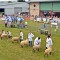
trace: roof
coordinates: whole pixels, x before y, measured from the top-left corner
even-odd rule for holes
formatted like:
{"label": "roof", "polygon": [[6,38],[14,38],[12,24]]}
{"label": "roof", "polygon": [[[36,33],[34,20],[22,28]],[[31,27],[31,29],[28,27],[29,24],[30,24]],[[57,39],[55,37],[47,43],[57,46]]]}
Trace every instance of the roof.
{"label": "roof", "polygon": [[29,0],[29,2],[56,2],[60,1],[60,0]]}

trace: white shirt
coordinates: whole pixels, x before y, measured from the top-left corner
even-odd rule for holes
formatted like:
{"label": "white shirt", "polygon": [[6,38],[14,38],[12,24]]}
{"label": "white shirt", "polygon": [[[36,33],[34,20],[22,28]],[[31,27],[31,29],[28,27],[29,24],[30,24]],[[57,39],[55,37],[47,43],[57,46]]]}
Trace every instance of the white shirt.
{"label": "white shirt", "polygon": [[29,33],[28,36],[28,40],[31,41],[32,41],[32,37],[33,37],[35,36],[31,33]]}
{"label": "white shirt", "polygon": [[10,22],[12,22],[11,16],[8,16]]}
{"label": "white shirt", "polygon": [[9,36],[12,36],[10,30],[8,33]]}
{"label": "white shirt", "polygon": [[17,19],[18,23],[20,20],[20,18],[18,16]]}
{"label": "white shirt", "polygon": [[52,39],[51,38],[47,38],[46,43],[46,47],[49,48],[52,44]]}
{"label": "white shirt", "polygon": [[34,41],[34,45],[39,45],[41,43],[41,39],[38,40],[38,36]]}
{"label": "white shirt", "polygon": [[2,34],[3,36],[5,33],[5,31],[3,31]]}
{"label": "white shirt", "polygon": [[22,37],[23,40],[23,32],[20,32],[20,36]]}

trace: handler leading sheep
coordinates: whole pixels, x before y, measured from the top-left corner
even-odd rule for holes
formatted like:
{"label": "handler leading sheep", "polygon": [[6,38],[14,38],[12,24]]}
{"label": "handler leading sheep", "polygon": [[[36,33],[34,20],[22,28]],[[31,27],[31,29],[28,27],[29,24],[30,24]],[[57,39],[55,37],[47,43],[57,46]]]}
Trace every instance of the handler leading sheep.
{"label": "handler leading sheep", "polygon": [[23,41],[23,33],[24,32],[20,31],[20,42]]}
{"label": "handler leading sheep", "polygon": [[52,53],[52,38],[51,40],[50,36],[49,34],[46,40],[46,48],[44,53],[44,57],[46,54],[47,56]]}
{"label": "handler leading sheep", "polygon": [[36,37],[36,39],[34,41],[33,51],[35,52],[35,50],[38,50],[38,52],[41,45],[41,38],[40,37]]}
{"label": "handler leading sheep", "polygon": [[51,40],[50,36],[49,34],[46,40],[46,49],[50,47],[51,45],[52,47],[52,38]]}

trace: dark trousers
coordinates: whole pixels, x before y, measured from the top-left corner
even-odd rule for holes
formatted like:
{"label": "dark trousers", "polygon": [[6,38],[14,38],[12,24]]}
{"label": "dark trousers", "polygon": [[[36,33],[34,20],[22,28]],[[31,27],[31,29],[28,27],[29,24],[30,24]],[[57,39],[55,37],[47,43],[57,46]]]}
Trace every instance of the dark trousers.
{"label": "dark trousers", "polygon": [[5,27],[7,27],[7,23],[5,23]]}
{"label": "dark trousers", "polygon": [[22,37],[20,35],[20,42],[23,41]]}
{"label": "dark trousers", "polygon": [[8,36],[8,38],[11,38],[13,36]]}
{"label": "dark trousers", "polygon": [[33,47],[32,46],[32,41],[29,41],[29,46]]}

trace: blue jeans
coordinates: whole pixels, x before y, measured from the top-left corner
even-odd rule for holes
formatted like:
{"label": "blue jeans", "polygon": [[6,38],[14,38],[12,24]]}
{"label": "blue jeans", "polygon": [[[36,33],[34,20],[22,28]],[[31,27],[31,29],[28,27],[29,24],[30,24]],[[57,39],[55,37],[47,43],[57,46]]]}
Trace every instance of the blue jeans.
{"label": "blue jeans", "polygon": [[29,41],[29,46],[33,47],[32,46],[32,41]]}

